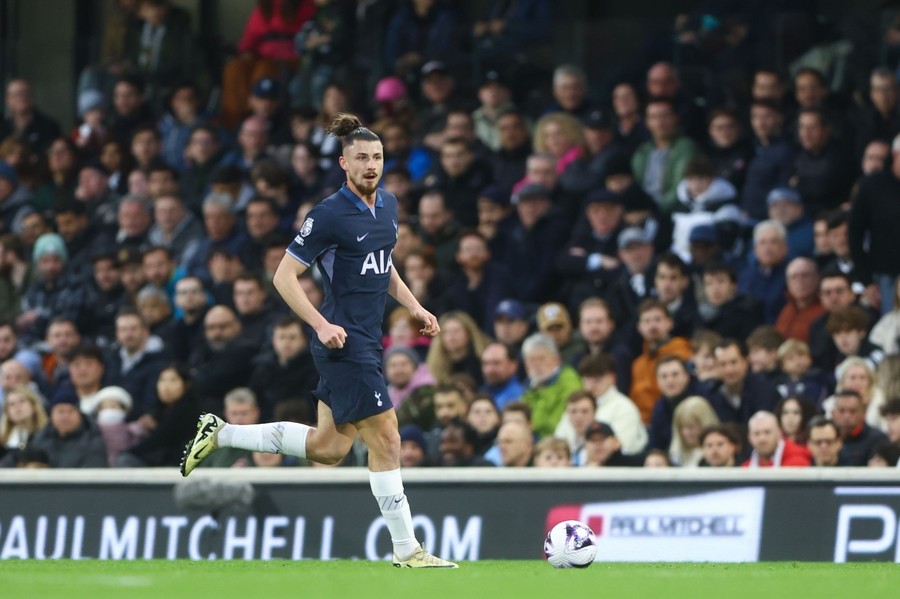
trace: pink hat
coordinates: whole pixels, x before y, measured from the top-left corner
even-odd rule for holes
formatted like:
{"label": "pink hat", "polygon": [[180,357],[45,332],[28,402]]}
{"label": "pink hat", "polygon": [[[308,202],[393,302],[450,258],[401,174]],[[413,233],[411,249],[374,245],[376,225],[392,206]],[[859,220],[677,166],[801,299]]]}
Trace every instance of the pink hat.
{"label": "pink hat", "polygon": [[379,102],[391,102],[406,96],[407,90],[405,85],[402,80],[394,76],[390,76],[379,81],[376,87],[375,94],[375,100]]}

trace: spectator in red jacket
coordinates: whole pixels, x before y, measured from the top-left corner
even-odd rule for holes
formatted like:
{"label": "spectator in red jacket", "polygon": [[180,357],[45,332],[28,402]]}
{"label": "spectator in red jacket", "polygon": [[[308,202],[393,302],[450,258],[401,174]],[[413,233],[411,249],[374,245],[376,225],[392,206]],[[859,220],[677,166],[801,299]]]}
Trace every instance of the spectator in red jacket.
{"label": "spectator in red jacket", "polygon": [[811,466],[811,456],[808,449],[797,444],[783,436],[779,426],[777,417],[773,413],[766,411],[759,411],[751,417],[748,424],[749,432],[749,442],[753,450],[750,458],[743,463],[743,467],[755,468],[806,467]]}
{"label": "spectator in red jacket", "polygon": [[229,128],[235,128],[248,109],[248,102],[253,84],[261,78],[278,76],[280,68],[293,73],[297,66],[297,55],[294,44],[294,37],[308,20],[314,16],[316,9],[314,0],[258,0],[248,19],[238,47],[239,56],[227,63],[223,72],[221,113],[223,125]]}

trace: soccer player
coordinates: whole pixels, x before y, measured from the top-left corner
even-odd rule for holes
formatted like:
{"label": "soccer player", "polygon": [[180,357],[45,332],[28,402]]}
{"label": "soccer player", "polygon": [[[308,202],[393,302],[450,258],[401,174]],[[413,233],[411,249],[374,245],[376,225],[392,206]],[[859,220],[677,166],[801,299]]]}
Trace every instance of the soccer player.
{"label": "soccer player", "polygon": [[[434,337],[440,330],[436,317],[423,308],[392,266],[391,253],[397,238],[398,217],[396,197],[377,187],[383,171],[384,154],[381,139],[351,114],[337,114],[328,131],[341,140],[343,150],[338,162],[348,176],[343,187],[311,210],[275,272],[273,284],[290,307],[317,332],[311,349],[320,377],[318,388],[318,426],[314,428],[290,421],[255,425],[230,425],[211,413],[201,416],[195,438],[188,445],[180,470],[185,477],[205,458],[221,446],[296,456],[325,464],[336,464],[345,457],[358,433],[369,448],[370,487],[386,521],[393,542],[394,566],[406,568],[457,568],[455,564],[427,553],[415,538],[409,506],[400,474],[400,439],[397,420],[381,371],[381,323],[388,292],[424,324],[420,333]],[[319,312],[310,302],[297,279],[315,262],[324,276],[325,300]]]}

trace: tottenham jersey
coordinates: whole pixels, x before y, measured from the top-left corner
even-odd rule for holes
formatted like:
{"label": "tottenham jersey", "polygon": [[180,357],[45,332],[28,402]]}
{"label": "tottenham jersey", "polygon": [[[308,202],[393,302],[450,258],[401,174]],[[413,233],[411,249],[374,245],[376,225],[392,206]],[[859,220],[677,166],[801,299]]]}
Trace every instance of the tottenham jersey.
{"label": "tottenham jersey", "polygon": [[[398,236],[397,200],[393,194],[381,189],[377,190],[375,208],[369,208],[345,183],[341,189],[318,204],[309,212],[298,234],[285,251],[307,266],[317,265],[323,277],[325,298],[320,311],[329,322],[343,327],[348,335],[345,345],[345,352],[354,352],[373,348],[381,349],[381,326],[392,267],[391,255]],[[311,342],[314,350],[327,351],[315,337]]]}

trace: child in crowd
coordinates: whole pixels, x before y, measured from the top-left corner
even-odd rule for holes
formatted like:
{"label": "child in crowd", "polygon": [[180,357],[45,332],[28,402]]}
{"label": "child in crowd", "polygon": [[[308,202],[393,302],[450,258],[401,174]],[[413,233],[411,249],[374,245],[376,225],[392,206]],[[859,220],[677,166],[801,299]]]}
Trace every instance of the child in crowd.
{"label": "child in crowd", "polygon": [[883,349],[869,341],[867,337],[869,328],[869,317],[863,309],[855,305],[851,305],[834,310],[828,317],[826,323],[826,330],[831,337],[839,354],[835,368],[848,357],[855,356],[864,358],[870,365],[874,371],[884,357]]}
{"label": "child in crowd", "polygon": [[770,379],[777,379],[781,374],[778,363],[777,353],[779,348],[786,339],[771,326],[763,325],[755,329],[747,339],[746,343],[748,350],[748,360],[752,373],[761,374]]}
{"label": "child in crowd", "polygon": [[722,339],[721,335],[713,331],[705,329],[701,329],[694,334],[691,340],[693,355],[689,362],[694,374],[699,381],[713,380],[718,378],[718,369],[717,362],[714,355],[714,349]]}
{"label": "child in crowd", "polygon": [[572,466],[571,456],[568,443],[565,440],[554,437],[546,437],[536,444],[534,451],[534,466],[551,468],[570,467]]}
{"label": "child in crowd", "polygon": [[828,393],[823,374],[817,369],[812,367],[812,359],[809,346],[804,342],[793,339],[787,339],[777,350],[778,367],[782,374],[776,381],[778,392],[784,398],[804,396],[810,399],[818,408]]}

